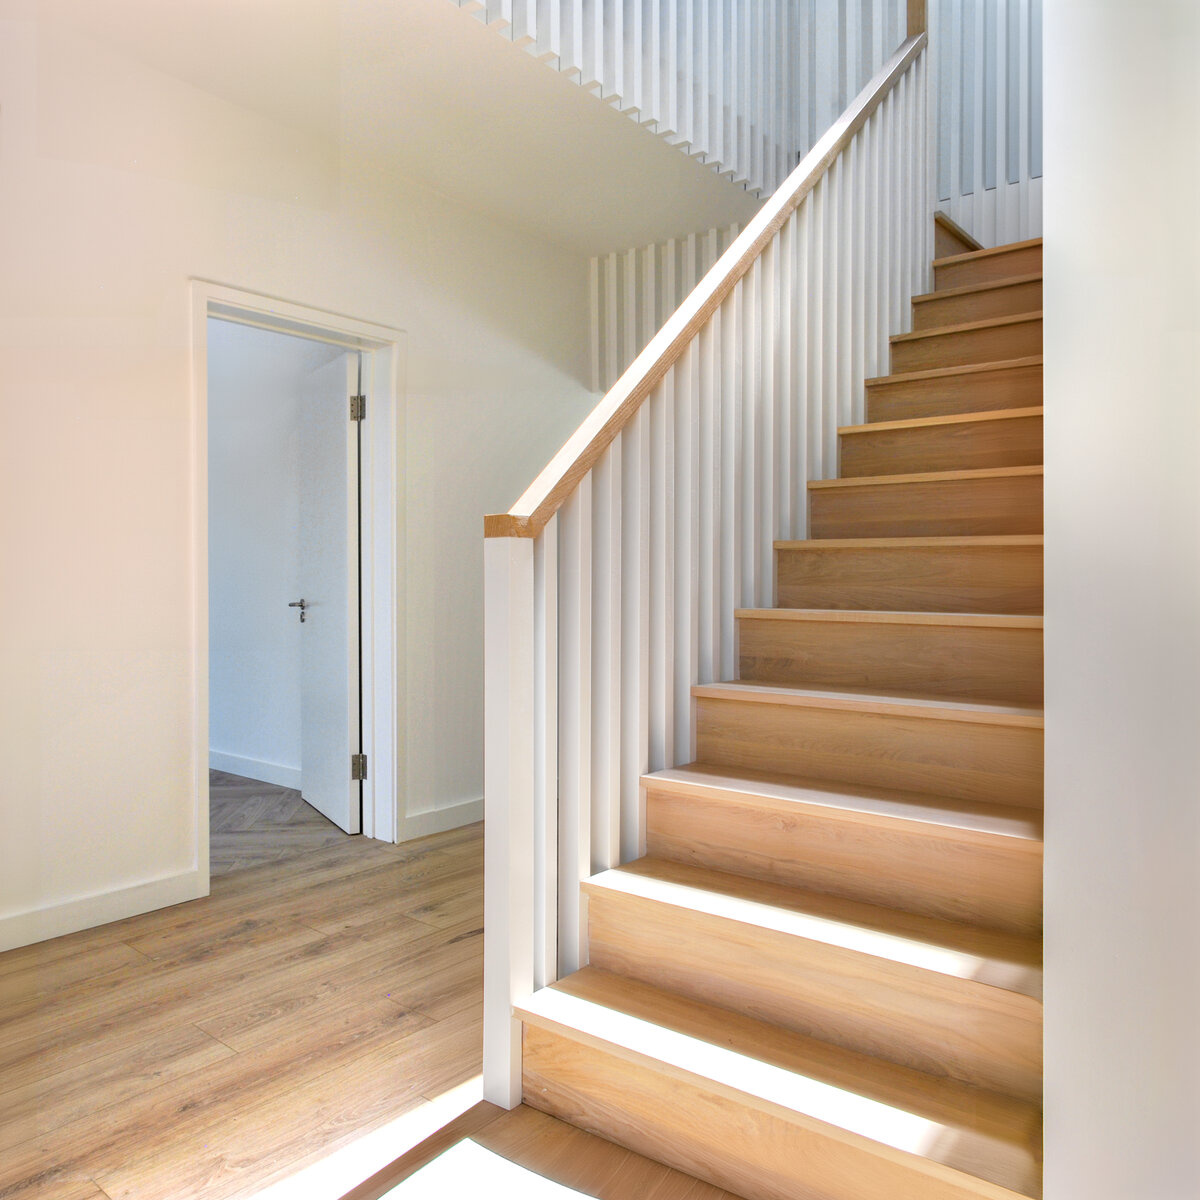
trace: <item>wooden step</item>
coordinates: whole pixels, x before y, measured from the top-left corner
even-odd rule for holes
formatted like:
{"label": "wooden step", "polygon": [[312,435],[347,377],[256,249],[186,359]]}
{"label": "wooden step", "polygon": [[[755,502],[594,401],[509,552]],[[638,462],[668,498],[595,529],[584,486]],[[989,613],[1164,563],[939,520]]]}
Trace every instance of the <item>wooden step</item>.
{"label": "wooden step", "polygon": [[586,880],[590,965],[904,1066],[1024,1098],[1037,1098],[1041,1087],[1041,973],[1039,940],[890,910],[817,893],[657,859],[643,859]]}
{"label": "wooden step", "polygon": [[1024,276],[946,289],[914,297],[912,302],[913,330],[918,331],[1040,311],[1042,307],[1042,277],[1039,273]]}
{"label": "wooden step", "polygon": [[1038,273],[1042,272],[1042,238],[935,259],[933,265],[936,290],[940,290]]}
{"label": "wooden step", "polygon": [[1040,1122],[1035,1106],[877,1060],[606,972],[587,968],[532,996],[516,1010],[523,1022],[525,1103],[752,1200],[1003,1200],[1040,1196],[1038,1153]]}
{"label": "wooden step", "polygon": [[738,610],[739,678],[744,681],[805,686],[916,690],[928,695],[989,702],[1041,705],[1042,699],[1042,617],[998,614],[773,609]]}
{"label": "wooden step", "polygon": [[1040,708],[955,702],[897,693],[882,695],[856,689],[801,689],[758,684],[725,683],[693,686],[697,761],[705,765],[772,772],[845,784],[913,791],[982,803],[1034,807],[1042,805],[1043,717]]}
{"label": "wooden step", "polygon": [[1042,533],[1042,466],[1032,466],[809,481],[811,538],[921,537],[951,535],[1025,534]]}
{"label": "wooden step", "polygon": [[1043,398],[1043,361],[1040,354],[1008,361],[966,365],[880,377],[866,380],[866,413],[869,422],[899,420],[1040,406]]}
{"label": "wooden step", "polygon": [[939,211],[934,215],[934,250],[936,259],[950,257],[984,248],[976,238],[946,214]]}
{"label": "wooden step", "polygon": [[1043,538],[1039,535],[1012,536],[836,539],[776,542],[776,600],[780,606],[837,610],[946,611],[1025,614],[1041,614],[1043,603]]}
{"label": "wooden step", "polygon": [[642,783],[646,806],[647,850],[651,856],[821,892],[934,917],[1027,934],[1039,932],[1042,919],[1042,818],[1037,810],[978,804],[921,794],[808,782],[763,772],[738,771],[696,763],[644,776]]}
{"label": "wooden step", "polygon": [[895,335],[890,338],[890,361],[892,373],[897,373],[999,361],[1042,354],[1042,313],[1035,311],[1012,316],[998,317]]}
{"label": "wooden step", "polygon": [[1043,463],[1043,408],[1035,407],[969,414],[959,414],[839,427],[839,476],[852,477],[1035,465]]}

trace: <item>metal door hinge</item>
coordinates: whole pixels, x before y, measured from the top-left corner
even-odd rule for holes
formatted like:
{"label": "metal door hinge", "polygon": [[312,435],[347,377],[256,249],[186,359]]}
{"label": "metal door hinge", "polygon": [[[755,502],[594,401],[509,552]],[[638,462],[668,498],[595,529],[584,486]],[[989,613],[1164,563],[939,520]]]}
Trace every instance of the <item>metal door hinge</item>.
{"label": "metal door hinge", "polygon": [[350,419],[353,421],[361,421],[365,419],[365,409],[366,399],[365,395],[355,395],[350,397]]}
{"label": "metal door hinge", "polygon": [[361,753],[351,754],[351,781],[362,781],[367,779],[367,755]]}

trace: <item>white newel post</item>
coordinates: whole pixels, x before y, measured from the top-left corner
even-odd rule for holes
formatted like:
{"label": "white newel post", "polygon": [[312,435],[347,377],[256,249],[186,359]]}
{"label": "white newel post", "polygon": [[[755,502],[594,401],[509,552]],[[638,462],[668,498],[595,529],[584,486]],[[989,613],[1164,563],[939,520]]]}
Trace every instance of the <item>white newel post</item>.
{"label": "white newel post", "polygon": [[534,541],[527,538],[486,538],[485,543],[485,754],[484,1099],[510,1109],[521,1101],[521,1047],[519,1023],[512,1017],[512,1005],[533,992],[535,900],[534,852],[535,724],[535,664]]}

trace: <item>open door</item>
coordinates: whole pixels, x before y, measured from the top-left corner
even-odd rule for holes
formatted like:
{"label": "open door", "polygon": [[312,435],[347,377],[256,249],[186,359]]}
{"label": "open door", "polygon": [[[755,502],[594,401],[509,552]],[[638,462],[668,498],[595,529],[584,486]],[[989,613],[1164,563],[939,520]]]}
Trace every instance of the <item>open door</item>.
{"label": "open door", "polygon": [[351,765],[361,750],[359,520],[359,422],[352,419],[350,403],[358,388],[359,353],[345,353],[312,373],[302,391],[301,438],[300,567],[302,615],[301,792],[307,802],[348,833],[361,833],[361,773]]}

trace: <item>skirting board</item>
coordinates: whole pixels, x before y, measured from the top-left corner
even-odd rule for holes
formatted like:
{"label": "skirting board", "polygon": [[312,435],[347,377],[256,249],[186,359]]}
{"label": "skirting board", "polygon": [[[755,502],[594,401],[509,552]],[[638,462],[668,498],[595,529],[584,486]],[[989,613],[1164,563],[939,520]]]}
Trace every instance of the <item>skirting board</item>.
{"label": "skirting board", "polygon": [[0,952],[106,924],[208,895],[207,879],[197,869],[108,892],[66,901],[43,908],[0,918]]}
{"label": "skirting board", "polygon": [[402,818],[398,841],[405,842],[474,823],[484,818],[484,802],[482,797],[475,800],[465,800],[444,809],[408,814]]}
{"label": "skirting board", "polygon": [[265,783],[299,790],[301,786],[301,772],[300,768],[226,753],[209,749],[209,768]]}

